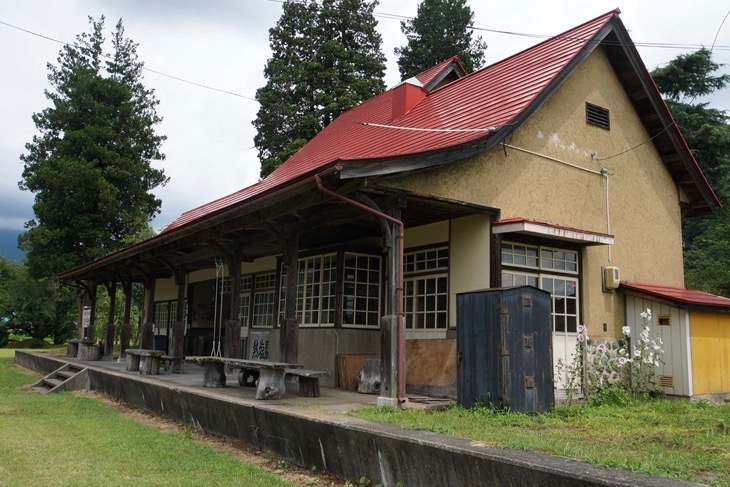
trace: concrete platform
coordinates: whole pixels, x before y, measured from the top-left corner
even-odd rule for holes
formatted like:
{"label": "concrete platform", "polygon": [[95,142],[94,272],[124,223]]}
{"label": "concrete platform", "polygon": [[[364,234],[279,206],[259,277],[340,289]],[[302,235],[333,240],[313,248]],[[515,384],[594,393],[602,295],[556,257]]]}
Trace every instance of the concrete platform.
{"label": "concrete platform", "polygon": [[182,374],[163,373],[153,376],[125,371],[125,364],[111,361],[87,362],[35,352],[17,351],[15,359],[16,364],[46,374],[69,362],[86,365],[91,388],[132,405],[182,422],[191,427],[234,438],[253,447],[270,451],[296,464],[309,468],[313,467],[341,478],[355,481],[365,474],[375,485],[394,486],[399,482],[404,486],[678,486],[699,485],[597,466],[563,458],[522,451],[490,448],[478,443],[429,432],[413,431],[357,419],[345,414],[353,409],[375,404],[378,397],[322,388],[320,398],[305,398],[289,392],[280,400],[262,401],[254,399],[255,389],[239,386],[234,373],[227,377],[228,388],[202,388],[202,367],[186,364]]}

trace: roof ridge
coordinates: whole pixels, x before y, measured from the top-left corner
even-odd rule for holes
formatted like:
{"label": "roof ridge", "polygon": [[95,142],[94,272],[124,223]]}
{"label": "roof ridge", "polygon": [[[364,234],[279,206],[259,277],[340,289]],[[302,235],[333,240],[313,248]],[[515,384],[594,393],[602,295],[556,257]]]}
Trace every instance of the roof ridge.
{"label": "roof ridge", "polygon": [[[566,34],[578,30],[598,21],[598,20],[609,17],[606,22],[612,18],[616,18],[620,13],[620,8],[616,8],[599,16],[598,16],[579,25],[571,28],[559,34],[550,37],[538,43],[492,63],[466,75],[463,79],[474,75],[482,71],[489,69],[506,62],[529,51],[536,50],[545,44],[553,41],[557,39],[566,38]],[[586,43],[593,39],[585,39]]]}

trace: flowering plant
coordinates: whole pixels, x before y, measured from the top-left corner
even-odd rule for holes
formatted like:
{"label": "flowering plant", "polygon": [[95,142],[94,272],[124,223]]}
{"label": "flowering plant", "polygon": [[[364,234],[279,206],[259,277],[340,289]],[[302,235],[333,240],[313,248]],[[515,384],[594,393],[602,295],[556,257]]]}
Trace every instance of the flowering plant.
{"label": "flowering plant", "polygon": [[[630,361],[630,368],[631,372],[630,383],[626,386],[631,393],[641,395],[648,395],[659,391],[655,380],[656,372],[656,367],[663,363],[661,356],[664,352],[662,349],[663,342],[658,332],[655,339],[650,338],[650,328],[649,324],[652,318],[651,310],[647,308],[644,312],[640,313],[642,320],[641,326],[642,330],[638,335]],[[628,338],[630,331],[630,327],[624,327],[624,335]],[[629,328],[629,334],[625,329]]]}
{"label": "flowering plant", "polygon": [[632,330],[628,325],[621,328],[625,339],[618,341],[596,342],[588,336],[588,331],[585,325],[579,325],[575,352],[570,363],[559,358],[556,368],[555,382],[557,387],[564,387],[566,395],[566,404],[571,405],[575,392],[582,392],[584,397],[589,404],[599,404],[625,397],[625,392],[637,395],[648,395],[658,390],[655,380],[655,368],[663,363],[661,358],[663,342],[658,334],[654,340],[650,336],[651,310],[648,309],[640,314],[642,320],[641,331],[636,338],[636,343],[631,354],[629,345]]}

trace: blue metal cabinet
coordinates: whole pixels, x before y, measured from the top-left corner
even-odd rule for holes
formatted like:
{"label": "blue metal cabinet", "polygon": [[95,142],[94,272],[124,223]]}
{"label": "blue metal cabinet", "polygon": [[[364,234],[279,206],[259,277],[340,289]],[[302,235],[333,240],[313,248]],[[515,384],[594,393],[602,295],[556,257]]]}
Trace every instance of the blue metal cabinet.
{"label": "blue metal cabinet", "polygon": [[480,402],[488,402],[497,407],[505,407],[514,411],[531,413],[546,411],[554,407],[554,395],[552,351],[551,298],[549,293],[531,286],[491,289],[457,294],[457,388],[458,402],[465,407],[471,407]]}

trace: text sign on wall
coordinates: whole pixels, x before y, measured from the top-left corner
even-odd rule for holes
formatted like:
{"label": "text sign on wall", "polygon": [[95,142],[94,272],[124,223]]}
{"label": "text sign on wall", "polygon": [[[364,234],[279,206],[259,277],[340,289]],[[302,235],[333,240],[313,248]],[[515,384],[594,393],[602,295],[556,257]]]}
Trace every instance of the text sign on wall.
{"label": "text sign on wall", "polygon": [[91,316],[91,308],[87,306],[83,308],[82,319],[82,324],[83,328],[88,328],[90,324]]}

